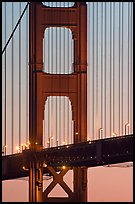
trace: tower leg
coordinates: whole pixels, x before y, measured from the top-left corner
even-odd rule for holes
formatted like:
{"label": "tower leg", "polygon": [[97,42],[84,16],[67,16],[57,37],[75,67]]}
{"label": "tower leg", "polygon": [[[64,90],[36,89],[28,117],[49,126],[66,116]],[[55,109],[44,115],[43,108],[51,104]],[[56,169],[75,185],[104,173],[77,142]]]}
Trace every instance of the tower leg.
{"label": "tower leg", "polygon": [[87,168],[85,167],[75,167],[74,170],[74,193],[75,195],[73,203],[74,202],[87,202]]}
{"label": "tower leg", "polygon": [[[71,100],[73,112],[74,130],[74,143],[87,141],[87,7],[86,2],[75,2],[74,8],[52,8],[52,9],[42,5],[42,2],[30,2],[30,28],[30,46],[29,44],[30,52],[30,86],[29,91],[30,95],[30,115],[29,119],[30,123],[30,142],[37,143],[42,147],[43,139],[43,121],[44,105],[48,96],[67,96],[74,99]],[[48,186],[44,192],[43,191],[42,167],[39,162],[31,161],[30,166],[29,186],[30,202],[39,202],[43,201],[54,202],[87,202],[87,168],[81,167],[77,167],[73,168],[74,176],[73,180],[74,182],[74,186],[73,193],[64,181],[63,177],[67,170],[62,170],[58,175],[53,167],[47,167],[53,176],[53,182]],[[72,37],[74,41],[74,70],[72,74],[47,74],[43,72],[43,42],[45,29],[52,26],[69,28],[72,32]],[[69,196],[66,198],[52,198],[48,196],[50,192],[56,184],[59,184]]]}
{"label": "tower leg", "polygon": [[32,161],[30,163],[29,183],[29,202],[42,202],[42,198],[43,186],[42,169],[41,165],[38,162]]}

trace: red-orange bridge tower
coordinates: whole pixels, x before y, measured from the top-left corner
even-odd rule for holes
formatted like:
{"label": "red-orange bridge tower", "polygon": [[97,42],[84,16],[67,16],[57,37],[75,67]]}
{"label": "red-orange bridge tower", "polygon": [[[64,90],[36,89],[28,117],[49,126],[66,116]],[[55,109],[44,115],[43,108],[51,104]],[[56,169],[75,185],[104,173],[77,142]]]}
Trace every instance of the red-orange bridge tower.
{"label": "red-orange bridge tower", "polygon": [[[41,147],[42,149],[43,137],[44,104],[49,96],[68,96],[72,105],[72,119],[74,122],[74,143],[82,142],[87,140],[87,7],[86,2],[75,2],[74,7],[49,7],[45,6],[40,2],[31,2],[30,5],[30,76],[30,93],[29,98],[30,104],[29,109],[30,107],[30,137],[29,139],[32,145],[30,149],[34,149],[38,147],[38,151]],[[45,167],[53,174],[53,181],[43,192],[43,172],[42,174],[43,164],[33,161],[30,165],[30,176],[29,187],[30,201],[33,202],[47,201],[48,202],[52,201],[57,202],[76,202],[87,201],[87,168],[73,167],[74,178],[73,176],[74,189],[73,192],[71,190],[63,180],[63,177],[70,168],[63,169],[58,175],[52,166]],[[43,72],[43,43],[44,35],[45,29],[49,27],[64,27],[70,29],[72,32],[72,37],[74,41],[74,71],[70,74],[50,74]],[[65,190],[68,195],[68,198],[53,198],[47,196],[57,183]],[[38,145],[34,145],[37,141]]]}

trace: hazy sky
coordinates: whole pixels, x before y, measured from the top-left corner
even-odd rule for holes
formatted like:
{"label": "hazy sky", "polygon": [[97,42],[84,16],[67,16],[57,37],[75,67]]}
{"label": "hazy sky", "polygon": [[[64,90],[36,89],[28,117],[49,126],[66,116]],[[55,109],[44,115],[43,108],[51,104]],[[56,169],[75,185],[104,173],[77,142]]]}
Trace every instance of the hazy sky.
{"label": "hazy sky", "polygon": [[[96,167],[92,168],[88,168],[88,201],[91,202],[133,202],[133,168],[131,167],[127,168],[113,167]],[[28,181],[20,180],[12,180],[8,181],[4,181],[2,184],[2,201],[5,202],[12,202],[10,201],[19,202],[28,202],[28,192],[29,188],[28,185]],[[65,196],[65,193],[60,189],[56,188],[51,192],[50,196]],[[71,172],[69,172],[69,173],[65,179],[66,180],[68,185],[71,186],[69,177],[69,175],[71,179]],[[49,182],[45,182],[44,189],[47,184]]]}
{"label": "hazy sky", "polygon": [[[88,39],[88,65],[87,98],[88,104],[87,111],[88,117],[87,125],[88,123],[87,135],[93,139],[99,138],[99,128],[103,128],[102,137],[110,137],[114,131],[117,135],[125,134],[125,125],[130,122],[130,129],[126,132],[133,133],[133,121],[132,117],[133,107],[132,99],[133,84],[132,75],[133,73],[132,54],[133,45],[132,36],[133,29],[132,24],[132,2],[105,3],[99,2],[91,2],[87,4],[88,6],[88,17],[87,21]],[[110,168],[101,167],[97,168],[90,168],[88,171],[88,201],[132,201],[133,188],[132,187],[132,167],[126,168]],[[7,153],[11,154],[11,144],[12,116],[14,119],[13,127],[14,141],[14,152],[16,152],[16,146],[18,146],[19,120],[18,109],[19,111],[19,48],[18,44],[19,40],[19,28],[14,35],[13,61],[11,60],[12,46],[12,40],[7,49],[6,57],[7,57],[6,63],[7,75],[6,74],[7,98],[6,107],[8,115],[6,124],[7,138]],[[23,144],[28,138],[28,91],[27,86],[28,80],[28,24],[26,23],[28,18],[28,11],[21,22],[21,51],[21,139]],[[68,39],[65,43],[69,41],[71,53],[68,61],[61,61],[62,65],[72,64],[73,60],[72,51],[73,42],[71,36],[70,30],[61,31],[54,28],[53,31],[53,42],[51,41],[52,33],[52,29],[46,31],[44,36],[49,39],[43,49],[47,50],[50,44],[50,53],[54,50],[52,57],[55,71],[60,62],[59,60],[55,65],[56,59],[55,57],[56,39],[55,35],[57,31],[58,46],[61,41],[61,53],[58,53],[58,59],[62,59],[64,51],[66,60],[69,52],[63,44],[64,40],[64,33]],[[14,3],[13,12],[13,22],[12,19],[12,2],[6,2],[6,34],[5,31],[5,2],[2,3],[2,18],[3,22],[2,26],[2,48],[11,34],[12,27],[15,26],[22,10],[25,6],[27,2],[21,3],[21,10],[19,2]],[[28,182],[24,181],[16,180],[3,182],[2,188],[3,192],[3,201],[23,201],[28,200],[28,191],[26,194],[26,188],[28,188]],[[68,143],[73,143],[72,133],[71,106],[67,99],[57,99],[62,101],[61,107],[57,106],[58,117],[64,118],[63,112],[58,110],[64,110],[65,104],[68,104],[69,109],[65,109],[65,115],[69,114],[70,134]],[[4,145],[5,123],[4,124],[5,112],[4,106],[5,102],[5,80],[5,53],[3,56],[2,79],[3,86],[2,105],[3,103],[2,114],[3,118],[2,120],[3,136],[2,145]],[[47,107],[50,103],[50,122],[56,114],[55,106],[56,102],[51,103],[51,99],[47,100],[45,118],[48,124],[48,112]],[[55,139],[56,135],[56,119],[54,119],[54,123],[50,123],[45,130],[47,135],[52,134]],[[65,120],[65,124],[61,130],[60,135],[65,132],[65,138],[60,137],[61,143],[68,138],[67,134],[67,120]],[[12,115],[12,62],[14,69],[14,74],[13,91],[14,89],[13,107],[14,111]],[[46,63],[46,67],[49,71],[49,61],[47,55],[45,57]],[[48,136],[44,137],[44,146],[47,145]],[[73,71],[71,66],[68,71],[65,65],[65,73]],[[11,194],[11,187],[15,193]],[[58,36],[62,32],[61,39]],[[53,145],[55,146],[56,141],[54,140]],[[123,47],[123,56],[122,53],[122,45]],[[124,23],[122,27],[122,19]],[[123,10],[123,19],[122,17]]]}

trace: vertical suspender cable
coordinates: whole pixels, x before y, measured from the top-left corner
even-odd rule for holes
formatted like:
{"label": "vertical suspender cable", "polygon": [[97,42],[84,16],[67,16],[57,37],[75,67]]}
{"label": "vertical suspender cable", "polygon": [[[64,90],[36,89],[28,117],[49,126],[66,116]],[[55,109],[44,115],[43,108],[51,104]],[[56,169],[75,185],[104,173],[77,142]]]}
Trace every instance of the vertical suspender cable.
{"label": "vertical suspender cable", "polygon": [[101,4],[101,128],[103,128],[103,1]]}
{"label": "vertical suspender cable", "polygon": [[[19,28],[19,147],[21,147],[21,23],[20,21]],[[21,1],[19,5],[20,11],[20,16],[21,14]]]}
{"label": "vertical suspender cable", "polygon": [[[129,57],[130,53],[129,48],[129,27],[130,23],[129,25],[130,21],[129,23],[130,17],[129,19],[130,11],[130,2],[128,2],[128,102],[127,100],[128,106],[128,110],[127,108],[128,112],[128,124],[130,120],[130,90],[129,92],[130,86],[130,80],[129,67],[130,66],[129,63]],[[129,127],[128,128],[129,130]]]}
{"label": "vertical suspender cable", "polygon": [[[78,124],[78,77],[77,75],[76,84],[76,111],[75,115],[76,113],[75,119],[76,117],[76,121],[74,121],[74,125],[75,123],[74,127],[75,127],[74,133],[78,132],[78,127],[79,129]],[[76,71],[75,69],[76,73],[78,71],[77,68],[78,70],[77,63],[77,53],[76,53],[78,49],[78,39],[75,39],[75,47],[74,51],[75,59],[75,67]],[[74,134],[74,142],[76,142],[77,141],[76,136],[76,134]],[[78,19],[78,13],[76,8],[76,19]],[[78,35],[78,31],[77,29],[77,33]],[[76,4],[77,6],[77,1]]]}
{"label": "vertical suspender cable", "polygon": [[[73,143],[76,143],[76,132],[78,132],[78,92],[77,94],[78,88],[78,78],[77,78],[78,76],[76,75],[76,105],[75,103],[76,107],[75,118],[73,121]],[[76,51],[78,47],[77,48],[78,44],[77,37],[78,36],[74,37],[74,53],[73,51],[74,55],[74,59],[73,57],[74,61],[74,71],[77,75],[77,65],[76,67],[77,62]],[[76,19],[78,19],[78,13],[76,8]],[[76,36],[78,33],[78,26],[77,28],[77,32]],[[77,7],[77,2],[75,2],[75,3]]]}
{"label": "vertical suspender cable", "polygon": [[[89,85],[92,80],[91,79],[91,75],[89,70],[91,69],[89,69],[90,65],[90,55],[91,51],[90,53],[91,47],[90,39],[91,37],[91,14],[90,12],[91,4],[92,3],[88,2],[88,17],[87,24],[88,28],[87,33],[88,34],[87,37],[88,41],[86,42],[88,42],[87,47],[88,51],[87,58],[88,56],[87,65],[88,63],[87,70],[88,68],[87,72],[88,74],[87,73],[87,78],[89,81]],[[90,92],[89,94],[89,100],[87,97],[88,105],[91,106],[91,101]],[[88,118],[87,122],[87,124],[89,124],[90,126],[91,122],[91,117],[88,117],[90,118],[86,117]],[[92,135],[91,132],[91,128],[90,131],[90,139],[93,139],[91,135]],[[90,91],[90,84],[89,86],[89,93]],[[87,136],[87,141],[88,139],[88,134]],[[87,88],[87,92],[88,94],[88,90]],[[91,110],[90,112],[87,113],[90,114]]]}
{"label": "vertical suspender cable", "polygon": [[[50,97],[51,103],[51,115],[50,116],[51,120],[49,121],[51,130],[50,137],[50,145],[51,147],[51,143],[53,136],[53,129],[52,122],[51,122],[53,118],[53,96]],[[53,52],[54,54],[53,49],[53,44],[54,40],[53,42],[54,34],[53,36],[54,28],[52,28],[51,31],[51,46],[52,56],[53,56]],[[54,71],[53,68],[53,57],[52,57],[51,64],[51,74],[55,73],[52,71]],[[53,81],[51,77],[51,91],[53,87]]]}
{"label": "vertical suspender cable", "polygon": [[[77,70],[79,73],[78,72],[77,86],[77,110],[78,108],[77,119],[78,120],[77,124],[78,122],[77,127],[78,125],[77,129],[78,127],[77,133],[78,131],[81,135],[81,113],[80,109],[81,105],[81,92],[79,92],[79,89],[82,90],[81,89],[81,62],[80,55],[81,57],[80,52],[81,52],[80,41],[80,29],[81,29],[79,26],[78,33],[78,40],[77,38],[78,43],[76,44],[78,44],[78,48],[77,48],[78,50],[79,58],[77,58]],[[78,15],[79,25],[80,23],[80,6],[78,3],[78,11],[79,9]],[[81,137],[82,136],[78,134],[77,137],[78,138],[77,141],[80,142]],[[79,67],[79,71],[78,69]],[[78,86],[79,88],[78,90]]]}
{"label": "vertical suspender cable", "polygon": [[[13,88],[14,80],[14,53],[13,44],[14,40],[13,42],[13,36],[12,39],[12,122],[11,120],[12,124],[12,153],[13,155],[13,150],[14,136],[13,137],[14,131],[14,126],[13,128],[14,122],[14,88],[13,90],[14,86]],[[14,8],[13,10],[14,6],[13,8],[13,1],[12,4],[12,31],[13,29],[13,14]]]}
{"label": "vertical suspender cable", "polygon": [[[68,78],[68,94],[67,107],[67,143],[68,145],[70,141],[69,138],[69,76]],[[68,75],[70,70],[69,63],[70,65],[69,60],[69,31],[68,33],[67,46],[68,46],[67,55],[67,67],[68,73],[67,73]],[[67,6],[68,6],[69,9],[69,1]],[[68,15],[69,17],[69,13],[68,11]]]}
{"label": "vertical suspender cable", "polygon": [[[74,67],[74,53],[73,55],[74,51],[74,40],[72,36],[71,43],[71,55],[72,67],[72,71],[75,72]],[[74,140],[74,121],[73,114],[72,112],[71,119],[71,139],[70,140],[72,144]],[[71,112],[73,110],[71,107]],[[72,104],[71,105],[72,107]]]}
{"label": "vertical suspender cable", "polygon": [[28,9],[26,12],[26,141],[28,141]]}
{"label": "vertical suspender cable", "polygon": [[121,90],[122,88],[121,93],[121,114],[122,122],[121,120],[122,126],[122,136],[123,134],[123,1],[122,4],[122,32],[121,30],[122,34],[122,66],[121,64],[122,68],[122,72],[121,75],[122,73],[121,86]]}
{"label": "vertical suspender cable", "polygon": [[[50,47],[50,34],[51,30],[49,28],[48,31],[48,73],[50,73],[50,68],[51,64],[50,59],[51,52],[49,51],[51,50]],[[48,140],[47,142],[49,145],[50,148],[50,100],[48,100]],[[49,2],[50,5],[49,6],[51,7],[51,2]]]}
{"label": "vertical suspender cable", "polygon": [[113,2],[113,133],[115,129],[115,2]]}
{"label": "vertical suspender cable", "polygon": [[[58,30],[56,28],[56,74],[58,74],[57,67],[58,58],[57,60],[58,53],[58,47],[57,43],[58,37],[58,32],[57,34]],[[56,98],[56,113],[55,111],[56,115],[56,147],[58,144],[57,131],[57,123],[58,125],[57,120],[57,95]],[[57,1],[56,3],[56,8],[57,6]]]}
{"label": "vertical suspender cable", "polygon": [[120,47],[121,43],[120,44],[121,37],[120,39],[121,33],[121,15],[120,2],[119,3],[119,87],[118,85],[119,89],[119,97],[118,95],[119,99],[119,106],[118,104],[119,108],[118,107],[119,111],[119,116],[118,114],[119,120],[118,118],[119,124],[119,129],[118,127],[119,131],[119,136],[120,134],[120,123],[121,125],[120,120],[120,81],[121,79],[120,74],[120,70],[121,62],[120,64],[121,59],[120,61],[121,57]]}
{"label": "vertical suspender cable", "polygon": [[[79,78],[80,82],[79,80],[80,88],[80,90],[81,92],[79,93],[80,97],[79,98],[80,102],[80,106],[79,109],[82,108],[82,101],[81,97],[83,97],[81,95],[82,89],[82,76],[81,72],[82,66],[81,68],[82,63],[81,65],[82,62],[81,57],[81,45],[82,47],[81,42],[80,35],[81,37],[80,29],[82,29],[82,27],[80,27],[79,32],[78,38],[79,40],[79,44],[78,42],[79,46],[79,62],[78,60],[79,66]],[[82,124],[81,126],[82,122],[82,117],[81,110],[79,110],[80,112],[80,116],[79,114],[80,120],[80,125],[79,123],[80,130],[80,134],[82,133]],[[80,15],[81,9],[79,5],[79,25],[81,23],[80,19]],[[81,139],[82,141],[81,136],[82,135],[78,135],[80,137],[78,138],[80,143]]]}
{"label": "vertical suspender cable", "polygon": [[110,2],[110,137],[112,133],[112,2]]}
{"label": "vertical suspender cable", "polygon": [[105,50],[104,48],[105,52],[105,62],[104,77],[104,98],[105,96],[104,101],[104,137],[106,137],[106,1],[105,3],[105,23],[104,21],[105,25],[105,36],[104,34],[105,38],[104,40],[105,42]]}
{"label": "vertical suspender cable", "polygon": [[[132,87],[133,83],[132,85],[133,81],[133,69],[132,71],[133,67],[133,63],[132,65],[133,61],[133,56],[132,58],[133,50],[132,52],[133,46],[132,47],[133,44],[132,39],[132,35],[133,21],[133,14],[132,16],[133,12],[132,11],[133,7],[133,3],[131,1],[131,21],[130,26],[131,24],[131,28],[130,32],[131,30],[130,37],[130,50],[131,48],[130,57],[130,70],[131,68],[130,73],[130,129],[131,127],[132,121],[132,117],[133,109],[132,111],[133,103],[133,99],[132,101],[133,97],[132,99],[133,94],[132,90],[133,92],[133,85]],[[133,131],[132,128],[131,131]]]}
{"label": "vertical suspender cable", "polygon": [[[66,138],[65,136],[66,132],[65,131],[66,127],[65,129],[66,124],[65,113],[65,95],[63,98],[63,129],[64,127],[63,134],[64,132],[63,139],[63,144],[65,144],[65,140]],[[63,71],[65,76],[65,65],[66,67],[65,58],[65,53],[66,55],[65,48],[65,43],[66,45],[65,40],[66,40],[65,35],[66,34],[65,29],[67,28],[64,28],[63,35],[63,44],[64,48],[63,53],[63,57],[64,63],[63,64],[64,68]],[[65,1],[64,3],[64,9],[65,7]]]}
{"label": "vertical suspender cable", "polygon": [[94,119],[95,121],[94,112],[94,67],[95,69],[94,64],[94,49],[95,51],[94,46],[94,1],[93,4],[93,139],[94,137],[94,123],[95,125],[94,121],[95,123]]}
{"label": "vertical suspender cable", "polygon": [[[89,88],[90,86],[88,82],[89,81],[91,81],[90,77],[89,66],[90,50],[90,2],[87,2],[87,20],[86,24],[87,28],[87,60],[86,58],[87,62],[86,61],[87,65],[87,68],[86,66],[87,72],[86,79],[87,83],[86,87],[87,85],[86,93],[87,95],[86,100],[86,104],[90,104],[91,106],[90,102],[90,88]],[[87,109],[87,121],[86,119],[87,125],[87,141],[89,137],[91,140],[92,138],[91,133],[91,117],[89,112],[90,108],[89,108],[90,106],[88,106]],[[90,128],[88,128],[89,126]]]}
{"label": "vertical suspender cable", "polygon": [[[4,143],[4,149],[5,151],[4,152],[6,156],[6,144],[7,146],[6,142],[7,144],[6,137],[6,49],[5,51],[5,132],[4,141],[5,145]],[[6,1],[5,3],[5,45],[6,43]]]}
{"label": "vertical suspender cable", "polygon": [[[44,107],[43,116],[44,114],[43,121],[43,148],[47,147],[46,146],[46,128],[45,130],[46,126],[45,128],[46,118],[46,109],[45,104],[44,102]],[[46,71],[45,68],[45,62],[47,64],[46,60],[47,61],[45,58],[45,32],[44,30],[43,41],[43,70],[41,70],[45,72]]]}
{"label": "vertical suspender cable", "polygon": [[97,43],[96,41],[97,49],[96,50],[97,54],[97,58],[96,62],[97,60],[96,74],[96,138],[98,138],[98,1],[97,4],[97,41],[96,39]]}
{"label": "vertical suspender cable", "polygon": [[[37,78],[36,73],[33,78],[32,94],[32,104],[33,102],[32,106],[33,110],[32,108],[33,116],[32,120],[33,118],[32,134],[34,138],[34,140],[37,138],[35,138],[36,128],[35,124],[36,116],[36,109],[35,111],[36,103],[36,99],[35,101],[36,93],[36,80]],[[34,33],[34,44],[33,42],[34,46],[34,52],[33,50],[34,54],[33,52],[34,60],[34,66],[33,71],[36,71],[36,61],[37,63],[36,59],[37,61],[36,52],[37,54],[36,45],[36,14],[37,16],[36,9],[36,4],[34,1],[34,26],[33,24],[34,29],[33,27]],[[34,143],[37,142],[35,141],[34,141]]]}
{"label": "vertical suspender cable", "polygon": [[[45,132],[45,123],[46,119],[45,114],[46,110],[45,103],[44,104],[44,113],[43,126],[43,144],[44,148],[46,145]],[[46,55],[45,50],[45,41],[46,37],[45,39],[45,34],[44,32],[43,41],[43,64],[44,62],[43,66],[44,72],[45,70],[45,62],[46,64],[45,57],[45,53]],[[47,52],[47,54],[48,54],[48,53]]]}
{"label": "vertical suspender cable", "polygon": [[[59,120],[59,143],[61,146],[61,98],[60,96],[59,105],[59,117],[60,115]],[[59,73],[61,73],[61,61],[62,57],[61,52],[61,39],[62,41],[61,36],[61,28],[60,31],[59,37],[60,47],[60,66]],[[60,89],[61,87],[61,78],[60,80]],[[61,15],[59,21],[59,23],[61,19]],[[60,94],[60,93],[59,92],[59,94]]]}
{"label": "vertical suspender cable", "polygon": [[[45,132],[45,122],[46,121],[45,112],[46,112],[45,109],[46,111],[45,104],[44,102],[44,114],[43,127],[43,144],[44,148],[46,145]],[[44,62],[43,67],[44,72],[45,70],[45,66],[44,66],[46,61],[45,56],[45,41],[46,37],[45,39],[45,34],[44,32],[43,41],[43,64]]]}

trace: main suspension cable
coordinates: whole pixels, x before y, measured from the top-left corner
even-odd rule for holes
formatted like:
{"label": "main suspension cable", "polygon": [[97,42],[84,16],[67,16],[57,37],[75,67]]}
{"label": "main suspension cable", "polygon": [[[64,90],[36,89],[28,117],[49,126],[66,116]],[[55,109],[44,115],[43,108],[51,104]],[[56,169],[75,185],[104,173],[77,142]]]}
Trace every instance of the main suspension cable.
{"label": "main suspension cable", "polygon": [[[30,3],[31,2],[28,2],[23,11],[22,14],[21,14],[19,19],[16,25],[9,38],[3,50],[2,51],[2,55],[4,53],[10,41],[13,36],[13,35],[17,28],[25,12],[27,8]],[[5,3],[6,3],[6,2],[5,1]]]}

